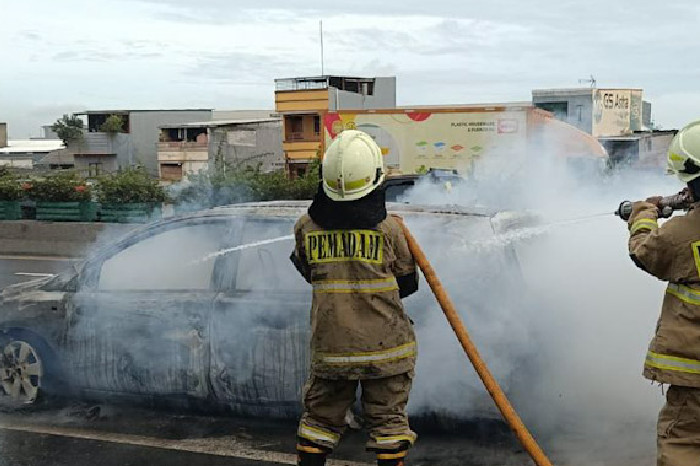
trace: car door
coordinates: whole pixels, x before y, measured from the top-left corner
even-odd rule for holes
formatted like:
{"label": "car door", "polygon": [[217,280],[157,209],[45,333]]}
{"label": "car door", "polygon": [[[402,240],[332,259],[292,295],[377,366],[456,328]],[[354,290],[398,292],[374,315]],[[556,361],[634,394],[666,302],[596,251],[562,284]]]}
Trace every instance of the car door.
{"label": "car door", "polygon": [[208,396],[209,326],[215,294],[212,280],[215,258],[210,255],[218,251],[228,227],[221,219],[194,220],[173,222],[124,241],[117,248],[87,264],[82,273],[68,329],[71,371],[77,377],[79,385],[89,390],[119,392],[135,394]]}
{"label": "car door", "polygon": [[[216,398],[225,403],[235,412],[242,414],[281,417],[297,414],[302,387],[308,372],[309,313],[311,296],[311,289],[288,260],[294,243],[291,237],[295,219],[248,217],[241,233],[240,245],[258,244],[238,250],[226,255],[221,293],[217,297],[212,318],[211,349],[211,383]],[[259,243],[266,240],[275,241]]]}

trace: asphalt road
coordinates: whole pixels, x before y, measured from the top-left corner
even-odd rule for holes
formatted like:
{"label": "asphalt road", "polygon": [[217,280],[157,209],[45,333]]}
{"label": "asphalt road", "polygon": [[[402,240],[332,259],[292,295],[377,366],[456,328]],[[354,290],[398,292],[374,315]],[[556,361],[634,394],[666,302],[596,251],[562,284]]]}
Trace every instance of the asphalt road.
{"label": "asphalt road", "polygon": [[0,288],[34,278],[38,274],[57,273],[71,267],[71,262],[68,258],[52,257],[52,258],[28,256],[24,257],[18,256],[0,256]]}
{"label": "asphalt road", "polygon": [[[88,404],[71,403],[66,407],[30,413],[0,413],[0,466],[21,465],[33,466],[144,465],[262,465],[295,464],[295,423],[291,421],[276,421],[197,415],[129,406],[111,405],[92,406]],[[502,435],[490,440],[479,434],[462,437],[457,434],[425,434],[424,442],[412,453],[412,465],[501,465],[512,466],[529,464],[527,458],[512,441]],[[365,434],[361,431],[349,431],[329,465],[360,466],[374,463],[374,456],[364,451]]]}
{"label": "asphalt road", "polygon": [[[157,466],[294,465],[295,425],[293,421],[278,421],[199,415],[168,410],[118,405],[93,405],[71,402],[67,406],[30,413],[0,413],[0,466],[94,466],[152,465]],[[418,428],[419,440],[409,457],[411,466],[524,466],[533,464],[507,430],[473,426],[449,432]],[[595,445],[580,445],[581,439],[571,436],[570,441],[580,452],[575,458],[557,446],[547,445],[553,464],[561,466],[651,466],[655,463],[653,449],[620,454],[617,447],[624,445],[630,439],[621,431],[618,438],[612,438]],[[364,451],[365,432],[348,430],[328,466],[358,466],[375,464],[373,456]],[[610,454],[600,454],[604,450],[609,450]]]}
{"label": "asphalt road", "polygon": [[[275,421],[214,416],[145,406],[121,405],[92,405],[87,402],[71,400],[38,411],[14,413],[0,411],[0,466],[103,466],[146,465],[161,466],[276,465],[283,464],[294,465],[295,426],[293,421]],[[437,430],[429,424],[414,426],[419,434],[419,441],[410,456],[409,464],[415,466],[455,466],[462,465],[485,466],[515,466],[532,464],[506,427],[493,421],[475,423],[446,430]],[[589,438],[570,435],[565,445],[545,445],[554,463],[560,466],[652,466],[654,462],[653,437],[642,439],[643,450],[623,444],[630,443],[629,435],[620,431],[620,437],[600,440],[589,446]],[[33,274],[56,273],[71,265],[69,261],[61,258],[15,257],[0,256],[0,287],[31,279]],[[372,455],[364,451],[365,432],[349,430],[329,466],[374,464]],[[572,445],[578,453],[574,455],[567,451]]]}

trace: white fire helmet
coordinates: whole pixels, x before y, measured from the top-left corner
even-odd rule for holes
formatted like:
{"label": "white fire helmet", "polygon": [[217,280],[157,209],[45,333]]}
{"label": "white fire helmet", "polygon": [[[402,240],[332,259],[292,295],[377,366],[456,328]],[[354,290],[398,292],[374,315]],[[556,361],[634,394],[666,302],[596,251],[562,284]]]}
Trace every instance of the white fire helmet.
{"label": "white fire helmet", "polygon": [[677,175],[681,181],[687,183],[700,176],[700,119],[689,124],[679,131],[673,139],[668,151],[668,170]]}
{"label": "white fire helmet", "polygon": [[369,194],[381,185],[385,176],[382,152],[371,136],[361,131],[353,130],[345,130],[339,134],[326,151],[322,164],[323,189],[330,199],[337,201],[350,201],[359,199]]}

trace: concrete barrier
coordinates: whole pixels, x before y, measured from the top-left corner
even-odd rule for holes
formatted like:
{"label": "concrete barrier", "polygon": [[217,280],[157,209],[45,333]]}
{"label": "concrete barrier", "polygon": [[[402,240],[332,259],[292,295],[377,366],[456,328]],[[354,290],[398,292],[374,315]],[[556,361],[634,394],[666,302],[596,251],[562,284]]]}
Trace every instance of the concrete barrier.
{"label": "concrete barrier", "polygon": [[83,257],[97,241],[106,242],[117,239],[132,230],[144,226],[139,224],[76,223],[62,222],[46,222],[29,220],[21,221],[0,221],[0,255],[23,255],[44,256]]}

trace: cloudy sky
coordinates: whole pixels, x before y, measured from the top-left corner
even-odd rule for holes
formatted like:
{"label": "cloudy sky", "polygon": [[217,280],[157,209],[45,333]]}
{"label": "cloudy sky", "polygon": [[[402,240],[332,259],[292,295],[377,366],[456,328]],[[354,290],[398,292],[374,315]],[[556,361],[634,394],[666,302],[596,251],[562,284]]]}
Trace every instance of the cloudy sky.
{"label": "cloudy sky", "polygon": [[449,104],[528,100],[532,88],[577,87],[579,79],[594,75],[600,87],[641,87],[653,106],[654,119],[665,128],[675,128],[700,114],[700,2],[685,0],[572,1],[568,0],[499,1],[447,0],[365,0],[320,2],[213,0],[0,0],[3,21],[0,27],[0,121],[8,121],[11,138],[38,136],[40,124],[49,124],[64,112],[112,108],[198,108],[235,109],[274,108],[274,78],[320,74],[318,20],[323,19],[326,73],[375,76],[396,75],[398,104]]}

